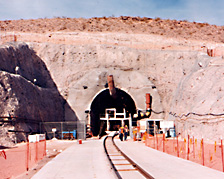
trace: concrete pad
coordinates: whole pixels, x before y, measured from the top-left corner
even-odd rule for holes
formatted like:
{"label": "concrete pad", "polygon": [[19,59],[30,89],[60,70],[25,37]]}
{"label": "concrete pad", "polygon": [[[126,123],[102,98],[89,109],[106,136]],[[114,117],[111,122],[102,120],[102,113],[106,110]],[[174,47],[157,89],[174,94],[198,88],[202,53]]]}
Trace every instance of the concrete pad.
{"label": "concrete pad", "polygon": [[195,178],[212,179],[210,178],[217,179],[223,179],[224,177],[224,173],[207,167],[205,167],[199,164],[186,160],[170,155],[167,154],[145,146],[142,142],[134,142],[131,140],[125,142],[121,142],[119,139],[115,139],[115,143],[117,144],[121,151],[122,151],[135,162],[139,165],[145,170],[149,172],[154,178],[159,179],[165,179],[163,178],[170,179],[184,179]]}
{"label": "concrete pad", "polygon": [[116,133],[116,131],[113,131],[109,133],[108,137],[113,137]]}
{"label": "concrete pad", "polygon": [[114,173],[112,170],[103,148],[103,139],[99,140],[89,139],[80,144],[76,143],[57,156],[44,166],[37,174],[32,177],[34,179],[50,179],[54,178],[55,179],[64,178],[68,179],[81,178],[97,178],[101,179],[103,178],[107,178],[111,179],[116,178]]}
{"label": "concrete pad", "polygon": [[122,160],[126,159],[122,156],[110,156],[111,160],[121,160],[124,159]]}
{"label": "concrete pad", "polygon": [[114,165],[119,164],[128,164],[130,163],[126,160],[113,160]]}
{"label": "concrete pad", "polygon": [[138,172],[136,171],[131,172],[125,171],[118,171],[120,172],[120,176],[125,179],[133,179],[131,178],[136,179],[142,179],[140,178],[145,179],[145,177]]}
{"label": "concrete pad", "polygon": [[129,165],[115,165],[115,166],[118,171],[121,170],[126,170],[131,169],[129,170],[134,170],[135,169],[131,164]]}

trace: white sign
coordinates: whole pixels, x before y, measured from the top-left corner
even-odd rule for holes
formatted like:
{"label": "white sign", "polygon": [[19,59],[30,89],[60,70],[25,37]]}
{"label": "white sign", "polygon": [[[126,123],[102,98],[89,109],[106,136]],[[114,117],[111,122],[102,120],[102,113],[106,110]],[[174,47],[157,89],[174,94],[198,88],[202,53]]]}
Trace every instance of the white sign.
{"label": "white sign", "polygon": [[56,132],[58,130],[56,128],[52,128],[52,132]]}
{"label": "white sign", "polygon": [[173,128],[174,126],[174,121],[160,121],[160,128]]}
{"label": "white sign", "polygon": [[45,134],[36,134],[34,135],[30,135],[29,134],[28,139],[30,143],[35,142],[37,142],[45,140]]}

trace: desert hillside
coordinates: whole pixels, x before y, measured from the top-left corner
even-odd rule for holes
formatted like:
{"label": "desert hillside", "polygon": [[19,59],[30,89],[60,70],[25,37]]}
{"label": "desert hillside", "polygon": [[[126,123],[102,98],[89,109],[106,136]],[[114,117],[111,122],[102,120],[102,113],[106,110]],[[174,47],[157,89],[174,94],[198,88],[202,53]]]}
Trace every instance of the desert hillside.
{"label": "desert hillside", "polygon": [[155,19],[143,17],[145,18],[136,17],[122,16],[117,18],[115,17],[89,18],[91,19],[75,18],[60,18],[46,19],[16,20],[12,20],[0,21],[1,33],[8,32],[16,32],[37,33],[60,32],[110,32],[134,34],[152,34],[159,35],[167,37],[171,37],[187,39],[191,39],[203,41],[211,41],[219,43],[224,43],[224,26],[209,25],[208,23],[200,23],[184,21],[170,20],[165,20],[158,18]]}
{"label": "desert hillside", "polygon": [[[223,134],[223,124],[224,109],[222,104],[224,96],[223,90],[224,78],[224,59],[224,27],[200,23],[182,21],[132,17],[104,18],[76,19],[65,18],[6,21],[1,21],[0,45],[2,44],[0,51],[0,84],[2,116],[7,116],[10,110],[10,115],[47,121],[86,120],[85,111],[90,110],[93,99],[104,90],[108,75],[113,74],[116,86],[129,94],[135,102],[138,110],[145,110],[145,93],[150,93],[152,97],[152,109],[156,112],[164,112],[158,114],[153,112],[151,118],[161,118],[175,121],[178,133],[185,135],[189,133],[199,137],[203,136],[211,139],[218,138]],[[23,87],[17,87],[12,84],[24,84],[26,89],[25,96]],[[28,110],[24,110],[21,106],[28,106]],[[30,105],[34,98],[37,102]],[[18,65],[20,71],[15,70]],[[54,114],[55,109],[59,115]],[[31,91],[36,91],[33,96]]]}

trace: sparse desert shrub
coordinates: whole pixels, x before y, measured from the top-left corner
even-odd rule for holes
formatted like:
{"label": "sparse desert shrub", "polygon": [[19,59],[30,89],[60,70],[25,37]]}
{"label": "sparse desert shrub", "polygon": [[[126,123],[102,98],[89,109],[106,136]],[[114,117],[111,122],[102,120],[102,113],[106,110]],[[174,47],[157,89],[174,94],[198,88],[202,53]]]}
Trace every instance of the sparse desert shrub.
{"label": "sparse desert shrub", "polygon": [[158,17],[157,18],[156,16],[155,21],[160,21],[162,19]]}
{"label": "sparse desert shrub", "polygon": [[64,30],[68,28],[65,26],[61,26],[63,27],[59,27],[61,28],[58,30],[61,30],[59,31]]}
{"label": "sparse desert shrub", "polygon": [[132,20],[134,21],[138,21],[140,20],[136,17],[132,17]]}
{"label": "sparse desert shrub", "polygon": [[125,20],[125,21],[129,19],[131,17],[127,16],[121,16],[121,18],[120,16],[121,20]]}
{"label": "sparse desert shrub", "polygon": [[204,23],[198,23],[197,26],[199,28],[205,27],[207,25]]}
{"label": "sparse desert shrub", "polygon": [[149,22],[147,21],[152,20],[152,18],[144,17],[139,19],[141,20],[139,21],[145,22]]}
{"label": "sparse desert shrub", "polygon": [[108,18],[104,16],[103,17],[104,20],[108,20]]}

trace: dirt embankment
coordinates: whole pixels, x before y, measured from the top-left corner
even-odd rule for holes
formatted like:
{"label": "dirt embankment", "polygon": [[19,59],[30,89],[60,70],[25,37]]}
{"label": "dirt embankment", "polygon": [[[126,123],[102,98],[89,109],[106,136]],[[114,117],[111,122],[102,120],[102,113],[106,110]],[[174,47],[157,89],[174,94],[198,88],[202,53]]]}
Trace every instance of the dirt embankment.
{"label": "dirt embankment", "polygon": [[17,32],[36,33],[61,32],[110,32],[134,34],[152,34],[159,35],[167,37],[172,37],[186,39],[191,39],[203,41],[211,41],[219,43],[224,43],[224,26],[210,25],[206,23],[198,23],[185,21],[169,20],[163,20],[159,18],[154,19],[150,18],[131,17],[127,16],[122,16],[117,18],[116,17],[88,18],[90,19],[76,18],[64,18],[42,19],[18,20],[12,20],[0,21],[1,33],[13,31]]}

